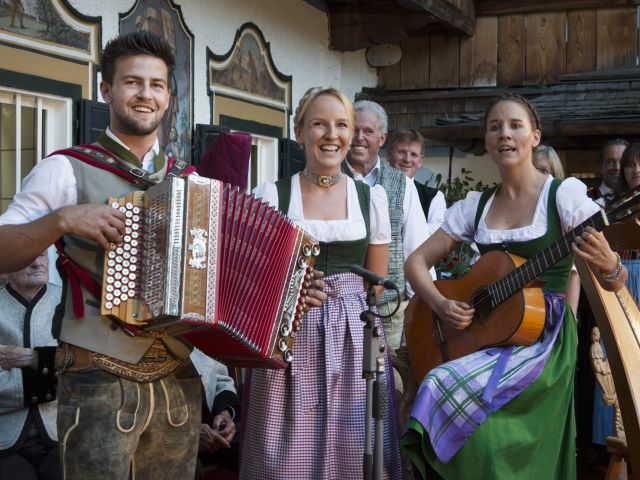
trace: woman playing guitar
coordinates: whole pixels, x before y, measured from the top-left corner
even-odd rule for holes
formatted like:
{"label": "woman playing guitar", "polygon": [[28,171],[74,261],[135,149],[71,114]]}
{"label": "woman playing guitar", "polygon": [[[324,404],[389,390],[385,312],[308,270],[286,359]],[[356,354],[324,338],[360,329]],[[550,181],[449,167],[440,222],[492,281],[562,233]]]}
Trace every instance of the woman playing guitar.
{"label": "woman playing guitar", "polygon": [[[571,255],[549,267],[537,279],[544,283],[539,305],[542,332],[530,346],[515,345],[491,347],[447,362],[429,371],[421,384],[402,445],[424,478],[546,478],[575,479],[575,428],[573,420],[573,382],[576,354],[576,335],[573,314],[565,305],[564,297],[572,263]],[[561,182],[537,170],[532,163],[532,151],[539,144],[541,136],[540,120],[533,106],[522,96],[507,94],[494,99],[485,113],[485,146],[501,175],[501,185],[482,194],[473,191],[449,210],[441,228],[410,256],[406,263],[406,275],[419,298],[432,311],[434,336],[475,328],[491,315],[490,311],[478,312],[480,304],[447,298],[431,280],[428,270],[462,242],[476,242],[483,255],[492,250],[503,250],[527,259],[551,244],[598,211],[598,206],[586,196],[586,187],[578,180],[570,178]],[[572,247],[574,252],[588,262],[604,288],[615,291],[623,286],[627,273],[601,233],[588,226]],[[446,361],[453,346],[441,341],[433,349]],[[496,262],[489,262],[487,277],[495,276]],[[407,340],[411,354],[411,329],[407,329]],[[497,316],[505,316],[512,312],[496,310]],[[491,318],[493,325],[500,324],[500,318]],[[419,355],[433,355],[434,351],[422,351]]]}

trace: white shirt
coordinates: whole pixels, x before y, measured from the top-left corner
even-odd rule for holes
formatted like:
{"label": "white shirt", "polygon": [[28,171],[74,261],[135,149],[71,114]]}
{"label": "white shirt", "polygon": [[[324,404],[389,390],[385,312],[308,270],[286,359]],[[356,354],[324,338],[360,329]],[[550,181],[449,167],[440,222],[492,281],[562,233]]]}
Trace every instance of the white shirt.
{"label": "white shirt", "polygon": [[603,182],[598,188],[599,191],[601,196],[605,196],[610,194],[613,193],[613,190],[611,189]]}
{"label": "white shirt", "polygon": [[[428,225],[424,215],[417,190],[413,181],[405,175],[406,182],[403,203],[403,218],[401,235],[403,244],[403,252],[404,260],[426,240],[431,235],[440,227],[433,225]],[[347,161],[347,165],[353,173],[355,179],[363,181],[371,186],[375,185],[378,170],[380,169],[380,159],[378,158],[372,170],[364,176],[355,171]],[[413,292],[408,282],[406,282],[405,289],[408,297],[413,297]],[[435,268],[430,270],[433,279],[436,279]]]}
{"label": "white shirt", "polygon": [[[355,182],[347,176],[347,220],[310,220],[304,218],[299,173],[291,178],[291,198],[287,215],[294,223],[302,228],[317,240],[325,242],[358,240],[366,236],[366,227],[359,204]],[[390,240],[390,225],[388,211],[388,203],[386,193],[382,186],[371,187],[370,214],[370,244],[388,244]],[[278,209],[278,198],[277,189],[274,183],[263,183],[256,187],[253,194]]]}
{"label": "white shirt", "polygon": [[[28,175],[24,178],[21,192],[16,194],[7,210],[0,218],[0,225],[7,224],[20,224],[33,221],[61,207],[77,204],[77,192],[76,179],[71,164],[65,155],[52,155],[37,163]],[[146,170],[153,167],[154,160],[160,150],[159,143],[157,137],[151,149],[144,157],[142,163],[142,168]],[[107,128],[105,132],[107,136],[129,150],[127,146]]]}
{"label": "white shirt", "polygon": [[[466,198],[455,203],[447,212],[445,220],[441,227],[443,231],[456,240],[469,243],[475,241],[480,244],[490,244],[508,242],[523,242],[543,236],[547,230],[547,213],[548,193],[553,177],[548,176],[538,201],[531,225],[513,229],[502,230],[489,228],[485,223],[484,219],[492,204],[495,194],[487,201],[479,222],[477,232],[474,228],[475,218],[481,192],[469,192]],[[556,191],[556,203],[560,219],[562,231],[566,233],[573,229],[599,210],[599,206],[586,195],[586,185],[576,178],[570,177],[563,181]]]}

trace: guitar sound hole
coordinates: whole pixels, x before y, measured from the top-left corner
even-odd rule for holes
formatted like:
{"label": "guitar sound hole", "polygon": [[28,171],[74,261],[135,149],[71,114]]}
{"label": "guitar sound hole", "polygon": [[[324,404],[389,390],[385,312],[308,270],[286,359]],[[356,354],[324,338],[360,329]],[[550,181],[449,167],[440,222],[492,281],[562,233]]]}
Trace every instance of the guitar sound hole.
{"label": "guitar sound hole", "polygon": [[490,315],[492,311],[492,300],[491,295],[486,288],[480,288],[474,292],[471,302],[472,305],[475,310],[474,319],[478,321],[485,322],[488,320]]}

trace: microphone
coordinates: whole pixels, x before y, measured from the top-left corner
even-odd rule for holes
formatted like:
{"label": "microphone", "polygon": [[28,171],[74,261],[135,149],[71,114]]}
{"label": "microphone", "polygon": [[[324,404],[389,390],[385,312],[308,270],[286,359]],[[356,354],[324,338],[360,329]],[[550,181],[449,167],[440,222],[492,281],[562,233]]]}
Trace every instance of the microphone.
{"label": "microphone", "polygon": [[374,285],[380,285],[387,289],[398,289],[393,281],[389,279],[385,279],[372,272],[357,265],[354,264],[350,266],[350,271],[355,274],[366,280],[369,284]]}

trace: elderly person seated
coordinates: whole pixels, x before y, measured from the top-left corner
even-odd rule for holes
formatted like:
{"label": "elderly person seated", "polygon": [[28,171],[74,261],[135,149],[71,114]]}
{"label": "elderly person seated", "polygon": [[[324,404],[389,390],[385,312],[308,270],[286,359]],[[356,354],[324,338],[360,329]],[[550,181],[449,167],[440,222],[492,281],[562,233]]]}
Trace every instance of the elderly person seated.
{"label": "elderly person seated", "polygon": [[56,343],[51,333],[51,322],[61,297],[61,288],[48,283],[48,255],[44,252],[25,268],[8,276],[8,284],[0,290],[0,478],[28,480],[33,479],[61,479],[56,428],[56,376],[53,367]]}
{"label": "elderly person seated", "polygon": [[202,421],[200,427],[200,436],[198,458],[195,480],[209,478],[208,473],[213,467],[215,470],[214,479],[222,467],[235,473],[238,473],[239,449],[238,441],[234,442],[240,410],[240,400],[236,392],[233,379],[229,375],[225,365],[206,355],[198,349],[194,349],[191,353],[190,358],[202,381],[203,395]]}

